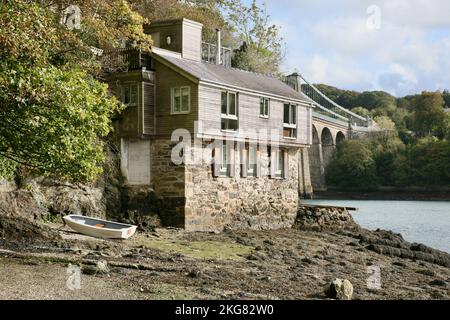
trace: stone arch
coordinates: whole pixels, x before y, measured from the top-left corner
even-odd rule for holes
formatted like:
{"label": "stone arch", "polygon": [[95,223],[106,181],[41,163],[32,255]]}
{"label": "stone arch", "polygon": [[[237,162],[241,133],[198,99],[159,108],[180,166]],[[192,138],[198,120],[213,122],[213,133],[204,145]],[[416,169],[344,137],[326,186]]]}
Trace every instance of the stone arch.
{"label": "stone arch", "polygon": [[323,164],[324,168],[326,168],[330,162],[333,156],[335,148],[335,144],[333,138],[333,136],[329,128],[325,127],[322,131],[321,136],[322,151],[323,155],[322,154],[323,160]]}
{"label": "stone arch", "polygon": [[338,145],[338,144],[346,139],[345,134],[343,132],[339,131],[336,136],[336,145]]}
{"label": "stone arch", "polygon": [[314,124],[312,127],[312,140],[313,144],[311,146],[309,150],[309,160],[311,183],[314,189],[318,189],[322,188],[323,184],[323,176],[324,174],[322,160],[323,162],[322,154],[322,150],[319,132]]}

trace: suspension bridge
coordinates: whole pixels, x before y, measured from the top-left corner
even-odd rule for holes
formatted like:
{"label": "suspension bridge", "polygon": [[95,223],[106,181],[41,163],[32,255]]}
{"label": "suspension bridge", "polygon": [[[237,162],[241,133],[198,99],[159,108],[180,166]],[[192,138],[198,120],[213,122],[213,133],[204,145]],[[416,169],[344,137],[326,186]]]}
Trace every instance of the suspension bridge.
{"label": "suspension bridge", "polygon": [[[341,141],[369,135],[370,133],[378,130],[377,126],[371,118],[361,116],[338,104],[330,99],[315,86],[304,78],[299,72],[285,77],[284,81],[297,91],[302,93],[305,98],[309,101],[314,108],[312,114],[312,145],[306,157],[303,161],[309,163],[309,173],[304,173],[304,176],[310,176],[312,186],[315,191],[326,189],[325,176],[325,171],[332,158],[337,146]],[[302,193],[309,194],[308,189]],[[303,184],[308,186],[308,183]]]}

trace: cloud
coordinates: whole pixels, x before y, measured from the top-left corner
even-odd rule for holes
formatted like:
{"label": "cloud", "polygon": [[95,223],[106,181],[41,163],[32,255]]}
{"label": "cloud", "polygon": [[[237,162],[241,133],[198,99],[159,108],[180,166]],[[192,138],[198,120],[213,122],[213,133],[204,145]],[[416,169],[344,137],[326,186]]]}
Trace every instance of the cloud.
{"label": "cloud", "polygon": [[359,90],[375,89],[372,84],[374,81],[374,77],[371,73],[356,65],[342,59],[338,56],[328,58],[317,54],[305,59],[307,62],[299,72],[306,77],[310,82],[317,83],[324,83],[339,86],[342,88],[349,89],[351,88]]}
{"label": "cloud", "polygon": [[415,88],[419,82],[417,77],[413,70],[405,68],[404,66],[397,64],[393,64],[389,66],[389,71],[378,76],[378,83],[381,89],[385,90],[389,90],[393,95],[398,95],[404,92],[407,92]]}
{"label": "cloud", "polygon": [[[296,68],[311,81],[325,83],[349,89],[363,90],[382,89],[398,95],[404,95],[425,90],[436,90],[450,87],[450,62],[448,57],[450,50],[450,1],[430,0],[360,0],[329,1],[323,0],[313,1],[299,0],[295,1],[279,0],[267,0],[269,11],[276,22],[280,22],[287,46],[286,61],[282,69],[289,71]],[[367,28],[367,8],[371,5],[378,5],[381,11],[381,22],[379,30]]]}

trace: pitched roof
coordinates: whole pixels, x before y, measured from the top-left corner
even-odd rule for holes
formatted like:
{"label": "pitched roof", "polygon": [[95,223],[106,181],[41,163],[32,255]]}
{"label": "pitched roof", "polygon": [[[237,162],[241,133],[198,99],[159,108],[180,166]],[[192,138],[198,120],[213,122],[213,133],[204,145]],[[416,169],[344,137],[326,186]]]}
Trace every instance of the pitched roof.
{"label": "pitched roof", "polygon": [[158,49],[153,51],[156,56],[162,58],[177,68],[187,73],[200,81],[213,83],[215,84],[245,89],[251,91],[273,95],[304,102],[309,104],[308,100],[300,93],[296,91],[286,84],[273,76],[244,71],[232,68],[227,68],[222,66],[204,62],[199,62],[187,59],[183,59],[180,54],[174,53],[166,50]]}

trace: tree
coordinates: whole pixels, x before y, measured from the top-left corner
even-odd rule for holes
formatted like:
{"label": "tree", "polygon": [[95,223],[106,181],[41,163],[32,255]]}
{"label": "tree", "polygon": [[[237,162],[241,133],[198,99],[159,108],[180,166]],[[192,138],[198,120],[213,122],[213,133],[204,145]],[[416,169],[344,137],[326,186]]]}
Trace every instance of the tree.
{"label": "tree", "polygon": [[413,127],[417,135],[420,137],[430,136],[435,135],[441,137],[445,134],[447,122],[446,120],[447,116],[444,110],[444,100],[440,92],[423,92],[420,96],[415,99],[413,105],[414,110],[413,117]]}
{"label": "tree", "polygon": [[449,90],[444,90],[443,93],[443,97],[445,102],[446,108],[450,108],[450,94]]}
{"label": "tree", "polygon": [[237,45],[237,42],[233,35],[230,27],[226,21],[221,11],[222,8],[232,5],[233,1],[201,0],[188,0],[184,1],[172,0],[131,0],[133,8],[150,21],[169,20],[187,18],[199,22],[203,24],[203,39],[207,42],[214,43],[216,40],[216,29],[222,30],[222,42],[223,46],[228,46],[233,47]]}
{"label": "tree", "polygon": [[379,182],[376,173],[376,164],[368,142],[360,140],[345,140],[338,145],[335,157],[333,159],[329,165],[326,172],[326,179],[328,184],[345,189],[370,189],[378,186]]}
{"label": "tree", "polygon": [[419,140],[417,144],[407,146],[406,152],[398,155],[395,160],[395,164],[394,177],[397,184],[404,186],[444,186],[448,187],[450,184],[450,141],[440,140],[434,137],[427,137]]}
{"label": "tree", "polygon": [[61,12],[70,1],[42,1],[12,0],[2,4],[0,11],[0,53],[2,57],[0,65],[0,162],[11,161],[31,169],[38,174],[51,175],[68,180],[86,182],[95,180],[102,170],[104,144],[102,138],[106,137],[111,130],[111,115],[120,110],[121,106],[116,99],[108,94],[107,86],[96,80],[94,76],[99,75],[101,64],[91,50],[94,47],[107,50],[119,46],[122,39],[141,48],[147,48],[151,42],[149,37],[143,34],[142,25],[143,19],[129,8],[127,1],[117,0],[100,0],[71,1],[70,4],[79,4],[83,16],[81,29],[69,30],[59,23]]}
{"label": "tree", "polygon": [[279,27],[270,23],[270,17],[267,13],[265,3],[262,8],[257,5],[256,0],[253,0],[252,4],[248,7],[239,2],[230,4],[227,10],[228,14],[228,21],[237,37],[242,43],[241,47],[236,52],[232,63],[234,67],[254,72],[275,74],[279,73],[279,67],[284,57],[283,50],[283,40],[280,34]]}
{"label": "tree", "polygon": [[369,110],[363,107],[356,107],[350,110],[352,111],[352,112],[364,117],[370,116],[371,114]]}

